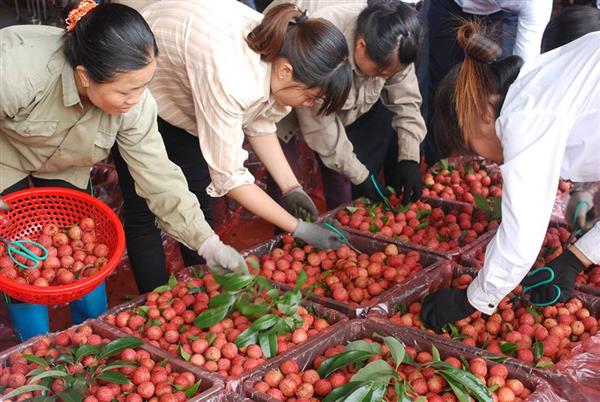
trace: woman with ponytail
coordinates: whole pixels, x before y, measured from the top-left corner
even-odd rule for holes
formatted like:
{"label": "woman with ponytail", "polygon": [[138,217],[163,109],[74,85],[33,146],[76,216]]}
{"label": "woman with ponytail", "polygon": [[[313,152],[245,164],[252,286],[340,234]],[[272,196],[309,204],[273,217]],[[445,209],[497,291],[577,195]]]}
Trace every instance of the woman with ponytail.
{"label": "woman with ponytail", "polygon": [[[158,104],[158,125],[170,158],[184,171],[190,190],[194,192],[209,215],[211,198],[227,195],[258,216],[320,248],[337,248],[340,244],[337,235],[321,225],[305,222],[300,219],[309,216],[314,220],[318,214],[315,205],[299,184],[284,156],[275,135],[275,122],[289,112],[291,106],[300,107],[317,105],[323,115],[332,114],[341,107],[347,97],[351,77],[346,43],[338,29],[324,20],[311,18],[291,4],[279,6],[264,16],[234,0],[206,1],[184,1],[164,0],[145,8],[142,13],[155,34],[160,52],[157,58],[157,72],[149,87]],[[129,251],[134,263],[147,268],[164,266],[160,235],[144,202],[136,196],[133,186],[127,186],[127,171],[116,155],[120,178],[124,184],[126,220],[129,224],[128,236],[138,248]],[[278,205],[257,185],[244,163],[249,155],[242,147],[245,137],[285,194],[289,212]],[[193,254],[183,250],[185,264],[199,263]]]}
{"label": "woman with ponytail", "polygon": [[[140,14],[127,6],[116,4],[97,4],[91,0],[85,0],[70,12],[66,22],[66,30],[47,26],[13,26],[0,30],[0,195],[28,188],[31,182],[35,187],[64,187],[84,190],[88,187],[91,167],[108,156],[113,145],[118,147],[140,197],[144,199],[160,227],[190,248],[201,251],[211,267],[230,270],[245,269],[245,263],[236,251],[220,242],[206,221],[196,197],[188,191],[185,176],[168,158],[156,124],[156,104],[146,88],[155,73],[158,50],[151,30]],[[167,271],[151,271],[143,268],[134,272],[140,291],[146,292],[167,281]],[[74,311],[74,322],[100,314],[107,304],[103,294],[101,300],[84,311]],[[28,312],[21,303],[19,310],[22,322],[46,322],[37,328],[41,332],[47,332],[47,320],[27,316]],[[27,326],[15,328],[21,339],[37,334]]]}
{"label": "woman with ponytail", "polygon": [[600,157],[597,150],[600,146],[600,32],[592,32],[544,54],[535,60],[524,64],[518,55],[499,60],[501,49],[482,33],[478,25],[471,22],[462,26],[458,33],[458,41],[465,53],[465,61],[450,72],[441,83],[436,99],[435,141],[446,156],[452,152],[475,153],[499,164],[504,182],[502,201],[502,220],[497,233],[488,246],[484,266],[467,290],[444,289],[430,295],[424,302],[420,318],[429,326],[438,328],[478,311],[489,314],[495,311],[500,301],[520,283],[530,286],[545,281],[549,282],[529,291],[524,295],[539,306],[568,300],[572,294],[576,276],[592,264],[600,264],[600,223],[593,226],[587,233],[555,259],[549,262],[546,269],[527,275],[541,247],[550,217],[559,177],[577,182],[600,181]]}

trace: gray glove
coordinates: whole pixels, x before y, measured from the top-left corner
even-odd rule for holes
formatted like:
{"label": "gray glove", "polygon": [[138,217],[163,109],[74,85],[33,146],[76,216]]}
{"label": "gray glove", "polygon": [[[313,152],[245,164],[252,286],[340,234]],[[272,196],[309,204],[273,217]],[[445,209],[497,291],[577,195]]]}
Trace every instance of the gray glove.
{"label": "gray glove", "polygon": [[286,202],[286,209],[297,218],[308,221],[313,221],[317,219],[318,215],[318,211],[316,206],[308,194],[304,191],[302,187],[299,186],[287,191],[283,195]]}
{"label": "gray glove", "polygon": [[592,192],[588,190],[583,190],[579,191],[576,191],[571,194],[566,208],[565,218],[570,228],[574,230],[579,229],[586,231],[590,229],[598,218],[594,206],[593,200],[594,196]]}
{"label": "gray glove", "polygon": [[206,260],[208,268],[215,274],[222,275],[230,272],[234,272],[239,275],[248,274],[248,271],[246,263],[243,257],[234,249],[230,246],[223,243],[217,235],[213,235],[204,241],[197,253]]}
{"label": "gray glove", "polygon": [[342,242],[338,235],[321,224],[311,223],[307,223],[299,219],[299,223],[293,235],[320,249],[337,249],[341,246]]}
{"label": "gray glove", "polygon": [[0,199],[0,211],[6,211],[11,209],[12,207],[1,198]]}

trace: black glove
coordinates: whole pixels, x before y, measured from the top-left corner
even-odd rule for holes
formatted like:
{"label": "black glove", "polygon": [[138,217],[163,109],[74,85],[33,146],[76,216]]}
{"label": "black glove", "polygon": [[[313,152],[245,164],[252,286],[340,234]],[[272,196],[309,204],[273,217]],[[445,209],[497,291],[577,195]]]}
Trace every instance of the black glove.
{"label": "black glove", "polygon": [[381,196],[374,185],[373,180],[376,182],[383,194],[387,196],[384,186],[380,184],[377,180],[373,175],[369,175],[363,182],[356,186],[356,195],[366,197],[371,200],[376,201],[381,200]]}
{"label": "black glove", "polygon": [[428,327],[439,331],[446,325],[465,318],[474,313],[477,310],[468,302],[466,289],[444,288],[431,294],[426,297],[421,308],[420,317],[423,323]]}
{"label": "black glove", "polygon": [[419,167],[417,162],[409,160],[398,161],[391,181],[398,197],[401,197],[403,203],[412,202],[416,201],[421,197],[423,185],[422,177],[419,171]]}
{"label": "black glove", "polygon": [[[560,290],[560,296],[556,302],[566,302],[571,298],[573,291],[577,275],[585,268],[581,262],[571,251],[567,249],[563,253],[545,265],[554,272],[554,280],[548,284],[531,289],[526,293],[530,296],[529,300],[533,303],[538,304],[546,304],[555,299],[557,295],[557,290],[556,285]],[[541,270],[535,270],[528,274],[522,282],[523,287],[532,286],[545,280],[549,279],[550,272],[545,269]]]}

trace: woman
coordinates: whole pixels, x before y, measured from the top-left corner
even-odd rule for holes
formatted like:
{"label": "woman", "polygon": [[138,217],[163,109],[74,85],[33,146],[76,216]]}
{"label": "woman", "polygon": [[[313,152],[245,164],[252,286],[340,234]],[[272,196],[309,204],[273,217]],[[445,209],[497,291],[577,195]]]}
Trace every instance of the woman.
{"label": "woman", "polygon": [[[559,177],[579,182],[600,180],[600,160],[597,152],[600,138],[600,32],[591,33],[524,64],[518,55],[498,60],[501,49],[481,33],[477,24],[469,23],[459,29],[458,40],[466,55],[464,63],[446,77],[439,90],[436,124],[447,129],[435,131],[437,143],[446,154],[452,151],[473,152],[500,164],[504,182],[502,201],[502,223],[487,249],[484,266],[467,290],[445,289],[432,294],[424,301],[421,317],[427,325],[439,329],[449,322],[464,318],[477,310],[487,314],[494,313],[499,302],[521,282],[533,264],[541,247],[551,213]],[[553,271],[554,279],[547,285],[538,287],[529,292],[530,301],[540,304],[549,304],[567,299],[571,296],[576,276],[585,268],[600,263],[600,224],[596,225],[557,258],[546,265],[551,269],[526,278],[523,284],[530,285],[549,278],[549,271]]]}
{"label": "woman", "polygon": [[[112,146],[116,143],[135,181],[136,190],[156,216],[158,225],[175,238],[201,254],[212,266],[233,270],[243,269],[244,261],[236,251],[222,243],[206,222],[196,197],[188,191],[186,181],[179,168],[169,161],[156,124],[156,104],[146,88],[156,69],[157,48],[152,32],[140,14],[127,6],[84,1],[68,15],[67,30],[46,26],[15,26],[0,30],[0,147],[2,154],[0,161],[0,195],[28,188],[31,181],[35,187],[56,186],[84,190],[88,184],[91,166],[107,157]],[[147,291],[161,283],[155,280],[157,273],[145,269],[134,271],[141,292]]]}
{"label": "woman", "polygon": [[[295,110],[278,125],[278,133],[284,142],[288,143],[297,132],[301,133],[308,146],[320,156],[325,194],[328,208],[332,209],[359,196],[366,196],[373,199],[380,198],[370,176],[378,176],[380,169],[385,166],[386,180],[405,201],[418,199],[421,195],[422,181],[417,165],[420,159],[419,146],[426,133],[425,124],[420,112],[421,99],[414,67],[420,44],[421,25],[416,12],[411,6],[400,1],[394,2],[375,0],[353,4],[332,5],[325,0],[309,1],[313,16],[324,18],[340,28],[351,51],[352,83],[350,94],[343,106],[335,115],[320,116],[316,107]],[[294,0],[303,4],[307,2]]]}
{"label": "woman", "polygon": [[[157,59],[158,67],[150,88],[159,106],[159,127],[171,159],[182,168],[192,190],[206,206],[211,198],[227,195],[256,215],[320,248],[337,248],[340,244],[336,235],[320,225],[307,223],[297,218],[308,212],[314,220],[318,213],[314,203],[302,189],[283,155],[275,133],[275,122],[290,111],[288,106],[308,106],[318,103],[322,113],[333,113],[345,101],[350,83],[350,73],[347,59],[348,51],[342,35],[332,24],[322,20],[309,18],[291,5],[280,6],[264,16],[233,0],[192,2],[164,0],[145,8],[143,14],[154,32],[161,52]],[[164,264],[160,247],[149,248],[151,243],[160,246],[160,238],[152,223],[151,215],[143,203],[137,200],[132,187],[123,186],[130,255],[134,264],[159,268]],[[288,209],[295,212],[296,217],[279,206],[254,182],[254,178],[244,166],[248,153],[241,147],[245,137],[286,195]],[[120,179],[127,177],[127,170],[118,166]]]}

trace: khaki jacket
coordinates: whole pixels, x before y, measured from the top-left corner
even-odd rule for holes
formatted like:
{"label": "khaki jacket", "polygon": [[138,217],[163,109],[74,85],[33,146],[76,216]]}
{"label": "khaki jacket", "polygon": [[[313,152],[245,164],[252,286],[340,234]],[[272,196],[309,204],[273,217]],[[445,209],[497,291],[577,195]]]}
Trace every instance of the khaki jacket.
{"label": "khaki jacket", "polygon": [[311,16],[326,19],[332,22],[342,31],[348,43],[353,74],[352,87],[348,98],[340,111],[331,116],[317,116],[319,104],[311,109],[297,108],[278,124],[278,136],[287,143],[296,133],[301,133],[307,144],[319,155],[326,166],[345,175],[355,184],[363,182],[369,173],[366,167],[359,161],[347,136],[344,127],[351,124],[364,114],[380,99],[386,107],[394,113],[392,124],[398,135],[399,149],[399,160],[410,160],[419,161],[419,147],[426,134],[426,126],[420,111],[421,97],[413,63],[387,80],[382,78],[365,76],[357,68],[353,60],[356,20],[364,6],[360,4],[346,4],[321,8],[318,3],[330,4],[325,0],[301,1],[302,6],[310,6]]}
{"label": "khaki jacket", "polygon": [[198,249],[203,241],[214,233],[205,220],[196,197],[188,191],[187,183],[180,169],[169,160],[156,123],[156,104],[148,91],[144,92],[139,103],[124,115],[110,115],[95,107],[84,110],[76,86],[74,71],[62,54],[62,29],[44,26],[16,26],[0,30],[0,192],[29,175],[46,179],[60,179],[84,189],[89,179],[91,166],[107,157],[115,141],[135,181],[136,192],[145,199],[157,219],[157,224],[168,233],[192,249]]}

